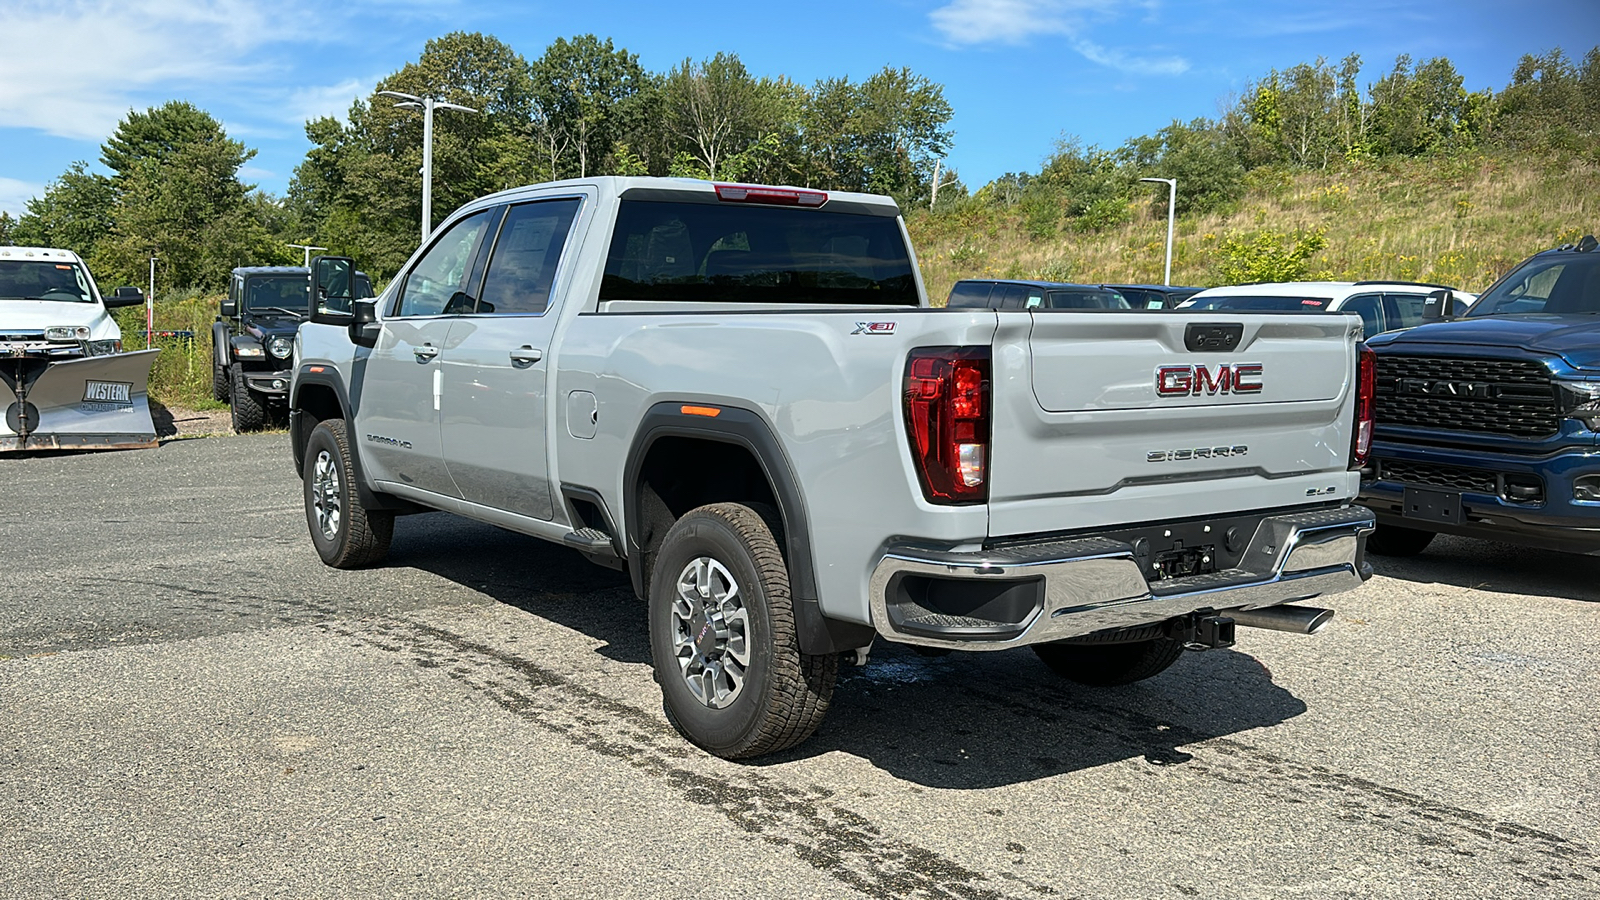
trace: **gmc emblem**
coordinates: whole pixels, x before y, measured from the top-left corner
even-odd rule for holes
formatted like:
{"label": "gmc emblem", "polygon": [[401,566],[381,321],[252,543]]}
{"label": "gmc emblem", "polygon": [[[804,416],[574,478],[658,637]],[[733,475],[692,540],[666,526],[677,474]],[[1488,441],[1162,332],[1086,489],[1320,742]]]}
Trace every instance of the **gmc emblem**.
{"label": "gmc emblem", "polygon": [[1256,363],[1221,364],[1213,369],[1204,365],[1161,366],[1156,371],[1156,391],[1160,397],[1178,397],[1225,394],[1259,394],[1263,388],[1262,376],[1263,366],[1257,362]]}

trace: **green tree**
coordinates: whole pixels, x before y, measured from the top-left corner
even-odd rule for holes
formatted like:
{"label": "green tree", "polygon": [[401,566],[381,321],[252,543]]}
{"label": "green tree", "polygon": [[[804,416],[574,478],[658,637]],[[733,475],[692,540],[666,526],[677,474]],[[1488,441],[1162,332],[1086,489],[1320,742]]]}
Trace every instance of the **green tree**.
{"label": "green tree", "polygon": [[791,177],[794,159],[790,151],[796,147],[805,92],[786,79],[754,78],[735,54],[720,53],[699,63],[686,59],[666,74],[661,87],[663,109],[675,149],[672,174],[711,179],[785,181]]}
{"label": "green tree", "polygon": [[396,108],[393,100],[376,94],[383,89],[446,100],[476,109],[480,112],[436,111],[434,124],[432,221],[438,222],[461,204],[484,194],[549,177],[530,129],[536,106],[533,79],[527,62],[499,39],[476,33],[456,32],[428,41],[420,58],[379,82],[372,97],[353,103],[347,124],[326,117],[306,123],[306,134],[312,145],[291,182],[287,203],[293,227],[313,242],[354,255],[379,280],[393,274],[416,247],[421,214],[422,115],[411,109]]}
{"label": "green tree", "polygon": [[101,151],[101,162],[118,177],[128,177],[145,159],[164,161],[192,143],[226,139],[218,122],[206,112],[185,101],[171,101],[159,107],[153,107],[144,112],[130,111],[103,145]]}
{"label": "green tree", "polygon": [[1381,152],[1411,156],[1469,146],[1476,141],[1467,114],[1469,97],[1463,86],[1463,80],[1448,59],[1437,58],[1412,66],[1410,56],[1403,55],[1398,58],[1392,71],[1371,87],[1372,133]]}
{"label": "green tree", "polygon": [[93,255],[97,246],[112,229],[115,195],[109,178],[86,171],[86,162],[76,161],[60,177],[48,185],[43,195],[27,201],[25,213],[18,220],[12,236],[17,243],[25,245],[59,247],[72,250],[87,258]]}
{"label": "green tree", "polygon": [[568,39],[558,37],[530,67],[533,108],[530,112],[531,131],[553,178],[595,174],[607,163],[616,144],[641,127],[643,110],[635,97],[650,87],[650,78],[637,61],[637,55],[615,47],[609,38],[602,41],[591,33]]}
{"label": "green tree", "polygon": [[930,194],[934,163],[947,155],[954,136],[947,126],[953,113],[941,86],[905,68],[886,67],[863,82],[854,85],[847,79],[826,79],[818,82],[810,93],[802,119],[802,168],[808,184],[828,188],[892,194],[905,206],[923,203]]}
{"label": "green tree", "polygon": [[0,246],[6,246],[15,244],[14,237],[18,221],[8,212],[0,211]]}
{"label": "green tree", "polygon": [[[1175,121],[1154,135],[1130,140],[1118,154],[1119,159],[1131,169],[1129,181],[1142,177],[1176,178],[1178,182],[1177,213],[1206,212],[1223,209],[1238,201],[1244,194],[1244,170],[1222,128],[1207,119],[1198,118],[1186,124]],[[1151,203],[1164,209],[1168,198],[1163,194],[1152,198]]]}

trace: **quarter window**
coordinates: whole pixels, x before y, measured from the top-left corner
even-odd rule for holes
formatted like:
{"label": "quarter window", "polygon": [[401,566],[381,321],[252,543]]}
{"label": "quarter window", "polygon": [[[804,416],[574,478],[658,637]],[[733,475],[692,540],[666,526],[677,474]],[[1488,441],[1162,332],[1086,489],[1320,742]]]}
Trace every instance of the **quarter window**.
{"label": "quarter window", "polygon": [[1379,295],[1371,294],[1350,298],[1339,310],[1344,313],[1357,313],[1363,320],[1364,337],[1370,337],[1385,330],[1384,327]]}
{"label": "quarter window", "polygon": [[432,244],[408,275],[399,298],[396,312],[397,316],[426,316],[472,312],[476,305],[474,299],[464,292],[464,281],[473,259],[473,253],[489,219],[489,212],[485,211],[464,218],[453,225]]}

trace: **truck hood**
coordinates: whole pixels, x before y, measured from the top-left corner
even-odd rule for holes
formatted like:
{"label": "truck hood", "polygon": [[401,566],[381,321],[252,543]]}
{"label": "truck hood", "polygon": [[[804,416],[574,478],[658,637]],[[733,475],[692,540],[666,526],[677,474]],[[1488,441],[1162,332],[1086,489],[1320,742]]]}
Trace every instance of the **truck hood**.
{"label": "truck hood", "polygon": [[90,303],[44,300],[0,300],[0,332],[16,331],[41,331],[51,326],[66,326],[89,325],[91,330],[90,340],[100,340],[120,338],[120,329],[99,303]]}
{"label": "truck hood", "polygon": [[1398,352],[1426,347],[1479,346],[1517,347],[1531,352],[1560,355],[1571,365],[1580,368],[1600,368],[1600,316],[1585,314],[1519,314],[1515,315],[1471,317],[1447,322],[1430,323],[1407,330],[1374,337],[1369,343],[1375,349],[1393,348]]}

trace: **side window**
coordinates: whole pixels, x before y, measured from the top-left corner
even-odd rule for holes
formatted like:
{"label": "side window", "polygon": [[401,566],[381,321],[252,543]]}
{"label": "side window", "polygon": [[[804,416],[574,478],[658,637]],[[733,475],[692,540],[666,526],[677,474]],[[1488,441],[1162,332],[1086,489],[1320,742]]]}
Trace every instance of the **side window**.
{"label": "side window", "polygon": [[[1015,310],[1023,308],[1023,304],[1027,289],[1020,285],[1004,285],[997,288],[991,300],[991,308],[1007,310]],[[995,296],[999,298],[1000,303],[992,302]]]}
{"label": "side window", "polygon": [[434,242],[407,276],[399,297],[395,316],[423,316],[472,312],[475,306],[474,299],[462,292],[464,280],[473,260],[473,252],[489,218],[489,211],[484,211],[460,220]]}
{"label": "side window", "polygon": [[1349,299],[1339,310],[1343,313],[1356,313],[1360,315],[1363,321],[1365,337],[1370,337],[1384,330],[1380,300],[1380,295],[1359,295]]}
{"label": "side window", "polygon": [[989,306],[989,297],[993,283],[983,281],[961,281],[954,286],[948,299],[947,306],[951,308],[983,308]]}
{"label": "side window", "polygon": [[545,311],[564,244],[581,202],[577,197],[524,203],[511,207],[507,213],[490,259],[477,312],[482,313],[541,313]]}
{"label": "side window", "polygon": [[1044,304],[1044,291],[1038,288],[1029,287],[1025,289],[1024,300],[1022,308],[1027,309],[1041,308]]}
{"label": "side window", "polygon": [[1422,324],[1423,318],[1423,308],[1427,299],[1425,295],[1415,294],[1399,294],[1391,293],[1384,295],[1384,307],[1386,330],[1409,328]]}

